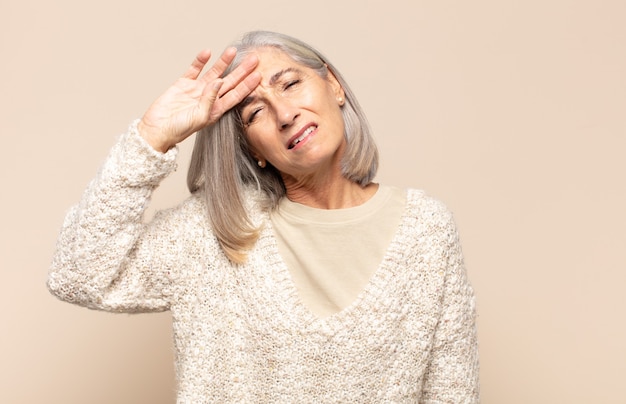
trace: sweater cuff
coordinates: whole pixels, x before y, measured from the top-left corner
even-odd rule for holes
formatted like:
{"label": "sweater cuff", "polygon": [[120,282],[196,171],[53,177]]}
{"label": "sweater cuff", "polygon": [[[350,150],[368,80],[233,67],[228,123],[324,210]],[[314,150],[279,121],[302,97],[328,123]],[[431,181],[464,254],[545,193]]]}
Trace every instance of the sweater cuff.
{"label": "sweater cuff", "polygon": [[176,159],[178,152],[178,147],[174,147],[164,153],[159,152],[150,146],[145,139],[141,137],[137,129],[138,119],[131,124],[127,133],[122,135],[112,150],[103,168],[102,174],[106,177],[112,178],[116,178],[128,186],[157,186],[163,179],[177,168]]}

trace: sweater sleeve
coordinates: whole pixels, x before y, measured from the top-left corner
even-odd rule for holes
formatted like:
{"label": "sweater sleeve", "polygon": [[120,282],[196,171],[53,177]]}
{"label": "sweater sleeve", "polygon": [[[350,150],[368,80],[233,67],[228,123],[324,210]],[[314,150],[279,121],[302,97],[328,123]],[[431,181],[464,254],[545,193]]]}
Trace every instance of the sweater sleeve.
{"label": "sweater sleeve", "polygon": [[474,404],[479,402],[479,373],[475,302],[474,293],[467,276],[457,230],[452,215],[448,212],[446,220],[444,235],[448,240],[443,244],[447,245],[447,272],[443,286],[442,309],[435,333],[430,361],[426,372],[423,390],[423,404],[430,404]]}
{"label": "sweater sleeve", "polygon": [[169,306],[168,298],[170,289],[167,278],[168,263],[159,249],[168,244],[167,237],[172,237],[167,228],[167,221],[157,218],[147,225],[143,223],[143,215],[153,191],[164,177],[175,169],[176,148],[162,154],[153,149],[137,134],[136,120],[114,146],[99,173],[89,185],[78,204],[70,209],[64,220],[48,276],[47,286],[52,293],[62,300],[95,309],[124,312],[157,311],[166,310]]}

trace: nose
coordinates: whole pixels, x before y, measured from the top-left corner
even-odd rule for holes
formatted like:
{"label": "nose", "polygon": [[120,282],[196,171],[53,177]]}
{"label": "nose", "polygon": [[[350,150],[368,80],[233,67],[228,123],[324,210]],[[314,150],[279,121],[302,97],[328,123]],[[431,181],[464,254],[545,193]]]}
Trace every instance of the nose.
{"label": "nose", "polygon": [[296,121],[300,114],[296,106],[291,102],[289,100],[278,97],[274,102],[274,108],[278,127],[282,130],[290,127]]}

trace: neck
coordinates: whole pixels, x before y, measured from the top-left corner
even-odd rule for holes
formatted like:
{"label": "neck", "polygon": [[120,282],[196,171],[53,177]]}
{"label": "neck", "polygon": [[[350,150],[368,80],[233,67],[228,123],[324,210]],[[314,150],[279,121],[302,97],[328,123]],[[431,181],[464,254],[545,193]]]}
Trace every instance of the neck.
{"label": "neck", "polygon": [[372,183],[362,186],[347,179],[340,175],[338,178],[327,178],[322,181],[291,181],[285,177],[285,182],[287,198],[294,202],[308,206],[321,209],[340,209],[354,207],[362,204],[371,198],[376,192],[378,188],[378,184]]}

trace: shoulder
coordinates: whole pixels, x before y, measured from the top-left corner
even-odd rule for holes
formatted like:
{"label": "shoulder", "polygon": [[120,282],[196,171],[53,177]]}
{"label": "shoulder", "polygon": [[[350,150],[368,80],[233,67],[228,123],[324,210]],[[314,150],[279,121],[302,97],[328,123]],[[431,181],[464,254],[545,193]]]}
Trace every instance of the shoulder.
{"label": "shoulder", "polygon": [[183,201],[176,206],[158,211],[155,215],[150,224],[152,227],[156,227],[164,231],[170,232],[177,237],[183,236],[192,233],[204,232],[209,230],[209,223],[207,214],[206,205],[201,194],[195,193],[189,196]]}
{"label": "shoulder", "polygon": [[440,200],[427,194],[424,190],[411,189],[407,189],[407,200],[403,222],[405,225],[406,234],[411,234],[415,236],[431,238],[433,242],[447,244],[454,243],[458,238],[458,229],[452,211]]}
{"label": "shoulder", "polygon": [[407,189],[406,193],[407,195],[406,214],[412,217],[433,223],[448,224],[453,221],[453,215],[449,208],[440,200],[427,194],[425,191],[417,189]]}
{"label": "shoulder", "polygon": [[[208,208],[203,191],[200,190],[190,195],[178,205],[174,207],[162,210],[156,213],[152,222],[157,226],[167,229],[176,235],[181,241],[199,237],[214,239],[215,235],[209,217]],[[242,195],[243,203],[252,223],[258,226],[262,226],[267,217],[267,210],[264,206],[263,198],[262,194],[254,189],[246,189]]]}

